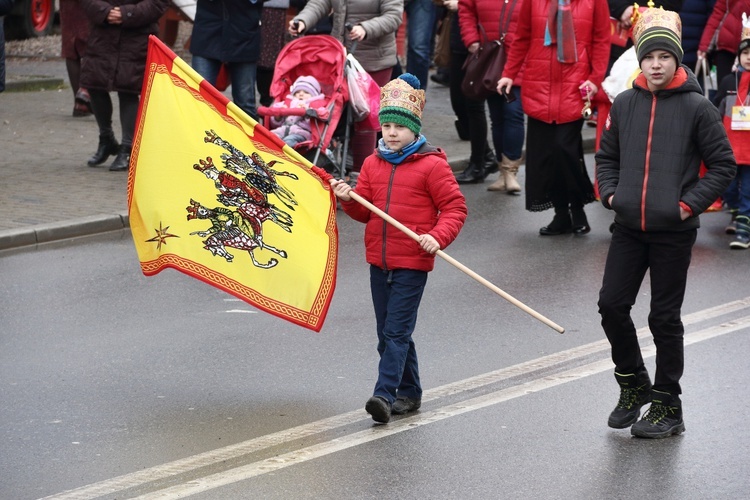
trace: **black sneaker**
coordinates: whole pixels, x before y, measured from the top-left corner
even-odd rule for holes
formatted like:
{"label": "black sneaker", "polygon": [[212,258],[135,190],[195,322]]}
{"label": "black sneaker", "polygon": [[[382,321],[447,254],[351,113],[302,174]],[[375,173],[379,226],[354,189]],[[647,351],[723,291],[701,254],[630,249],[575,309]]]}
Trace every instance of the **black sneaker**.
{"label": "black sneaker", "polygon": [[378,396],[373,396],[366,402],[365,409],[372,417],[374,421],[381,423],[388,423],[391,416],[391,404],[382,397]]}
{"label": "black sneaker", "polygon": [[421,405],[421,399],[417,400],[405,397],[398,397],[394,403],[393,403],[391,412],[396,415],[400,415],[418,410]]}
{"label": "black sneaker", "polygon": [[608,427],[619,429],[626,428],[636,423],[640,414],[640,410],[643,405],[651,401],[651,391],[652,385],[646,372],[637,374],[623,374],[615,373],[615,377],[621,389],[620,397],[616,406],[609,416],[608,423]]}
{"label": "black sneaker", "polygon": [[634,424],[631,428],[631,434],[636,437],[657,439],[660,438],[665,438],[675,434],[680,434],[685,431],[685,427],[682,416],[681,403],[678,396],[658,391],[653,391],[652,403],[648,411],[641,420]]}

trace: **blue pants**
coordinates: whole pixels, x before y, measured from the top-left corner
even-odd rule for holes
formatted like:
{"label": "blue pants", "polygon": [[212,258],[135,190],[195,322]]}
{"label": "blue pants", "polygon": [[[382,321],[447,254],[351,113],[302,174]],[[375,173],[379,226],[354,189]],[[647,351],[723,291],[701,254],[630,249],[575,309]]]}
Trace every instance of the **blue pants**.
{"label": "blue pants", "polygon": [[419,79],[422,90],[427,87],[436,17],[436,7],[432,0],[411,0],[404,7],[407,18],[407,72],[414,74]]}
{"label": "blue pants", "polygon": [[738,165],[736,176],[724,194],[723,199],[726,204],[730,209],[737,210],[737,215],[750,217],[750,165]]}
{"label": "blue pants", "polygon": [[633,230],[616,223],[607,257],[602,286],[599,297],[599,308],[602,326],[611,345],[612,358],[616,372],[625,374],[636,373],[644,364],[634,324],[630,314],[647,269],[650,273],[651,291],[651,301],[648,323],[656,348],[656,371],[653,388],[672,394],[681,394],[679,381],[683,373],[684,361],[684,327],[681,320],[681,311],[693,246],[697,235],[697,230],[652,233]]}
{"label": "blue pants", "polygon": [[419,377],[417,356],[412,336],[416,323],[418,310],[427,278],[427,272],[404,269],[385,271],[375,266],[370,266],[371,291],[376,319],[378,342],[377,349],[380,356],[378,379],[373,394],[393,403],[397,396],[413,399],[422,399],[422,390]]}
{"label": "blue pants", "polygon": [[504,97],[497,93],[491,94],[487,100],[490,116],[493,145],[498,158],[503,154],[510,160],[517,160],[521,158],[523,148],[525,131],[524,116],[520,96],[520,87],[514,86],[511,91],[515,98],[514,102],[508,103]]}
{"label": "blue pants", "polygon": [[[255,92],[256,82],[256,62],[227,62],[231,83],[232,99],[235,104],[255,120],[258,120],[256,105],[256,96]],[[206,58],[196,55],[192,55],[192,67],[204,78],[213,85],[215,85],[222,63],[220,60]]]}

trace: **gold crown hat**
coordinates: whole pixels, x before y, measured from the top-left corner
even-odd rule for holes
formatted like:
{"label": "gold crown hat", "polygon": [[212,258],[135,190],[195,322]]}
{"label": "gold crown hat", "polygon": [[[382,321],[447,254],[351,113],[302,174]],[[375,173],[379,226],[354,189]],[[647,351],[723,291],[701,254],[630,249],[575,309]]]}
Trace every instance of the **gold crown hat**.
{"label": "gold crown hat", "polygon": [[408,72],[391,81],[381,88],[379,118],[379,123],[395,123],[405,126],[418,135],[422,127],[421,119],[425,104],[425,92],[421,89],[419,80],[413,75]]}
{"label": "gold crown hat", "polygon": [[681,63],[684,54],[681,42],[681,36],[682,28],[679,13],[653,7],[653,2],[649,0],[648,7],[644,9],[635,4],[632,18],[633,32],[633,38],[639,63],[650,52],[658,49],[667,51],[673,54],[677,60],[678,64]]}
{"label": "gold crown hat", "polygon": [[744,50],[750,47],[750,19],[747,14],[748,13],[743,12],[742,17],[742,23],[741,40],[738,49],[738,55]]}

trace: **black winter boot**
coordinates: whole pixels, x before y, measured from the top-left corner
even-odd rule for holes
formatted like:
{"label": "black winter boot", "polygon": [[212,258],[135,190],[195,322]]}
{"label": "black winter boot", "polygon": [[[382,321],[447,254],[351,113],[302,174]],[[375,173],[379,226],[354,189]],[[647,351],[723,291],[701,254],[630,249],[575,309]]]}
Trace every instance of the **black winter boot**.
{"label": "black winter boot", "polygon": [[615,377],[621,389],[619,400],[615,408],[611,413],[608,420],[608,426],[613,428],[620,429],[628,427],[636,423],[640,414],[640,410],[643,405],[651,401],[651,393],[652,385],[650,381],[648,373],[645,368],[636,374],[622,374],[615,372]]}
{"label": "black winter boot", "polygon": [[484,157],[484,178],[491,174],[499,171],[498,163],[498,159],[494,151],[487,145],[486,151]]}
{"label": "black winter boot", "polygon": [[484,172],[484,167],[483,163],[469,163],[468,167],[462,172],[456,176],[456,179],[459,184],[471,184],[480,183],[484,182],[485,177]]}
{"label": "black winter boot", "polygon": [[132,146],[121,145],[115,159],[109,168],[110,171],[123,171],[128,170],[130,161]]}
{"label": "black winter boot", "polygon": [[572,232],[577,235],[581,235],[589,233],[591,229],[588,222],[584,209],[581,205],[580,207],[571,207]]}
{"label": "black winter boot", "polygon": [[634,424],[631,428],[631,435],[644,438],[664,438],[676,434],[680,434],[685,431],[685,427],[682,416],[681,400],[678,395],[668,393],[656,390],[652,390],[652,402],[648,411],[641,420]]}
{"label": "black winter boot", "polygon": [[87,162],[88,166],[93,167],[100,165],[106,161],[109,156],[118,154],[119,145],[114,136],[115,135],[106,135],[101,137],[100,135],[97,150]]}
{"label": "black winter boot", "polygon": [[556,208],[556,212],[551,223],[539,229],[540,235],[559,235],[571,232],[573,228],[570,213],[567,208],[558,212]]}
{"label": "black winter boot", "polygon": [[746,249],[750,248],[750,217],[741,215],[736,217],[735,223],[736,223],[735,239],[730,244],[730,249]]}

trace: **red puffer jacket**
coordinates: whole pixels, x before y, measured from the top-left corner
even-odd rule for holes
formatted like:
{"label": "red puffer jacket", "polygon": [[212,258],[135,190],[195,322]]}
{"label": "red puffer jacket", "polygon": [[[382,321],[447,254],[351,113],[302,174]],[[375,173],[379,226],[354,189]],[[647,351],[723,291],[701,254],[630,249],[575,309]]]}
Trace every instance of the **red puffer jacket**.
{"label": "red puffer jacket", "polygon": [[503,75],[514,80],[525,62],[522,101],[524,112],[529,116],[547,123],[566,123],[581,119],[583,101],[578,88],[583,81],[589,80],[600,89],[607,70],[610,47],[610,24],[607,0],[572,0],[571,5],[574,23],[578,61],[571,64],[563,64],[557,61],[557,45],[543,46],[550,0],[523,0],[514,40],[510,48]]}
{"label": "red puffer jacket", "polygon": [[[436,239],[442,249],[446,248],[458,235],[465,221],[467,214],[465,199],[460,190],[443,151],[425,143],[421,148],[398,165],[391,164],[377,154],[369,156],[364,162],[357,183],[356,192],[361,196],[418,234],[428,233]],[[434,266],[434,255],[424,252],[416,241],[354,200],[347,202],[342,201],[343,210],[354,219],[366,224],[365,232],[366,262],[384,269],[408,269],[431,271]]]}
{"label": "red puffer jacket", "polygon": [[741,17],[743,12],[750,14],[750,0],[716,0],[713,11],[707,22],[702,35],[698,49],[703,52],[707,52],[712,40],[716,35],[716,49],[723,50],[735,54],[738,48],[741,37],[742,27]]}
{"label": "red puffer jacket", "polygon": [[[461,39],[467,48],[474,43],[483,43],[484,39],[477,25],[480,23],[485,32],[487,41],[500,39],[501,20],[500,16],[505,4],[504,20],[511,14],[510,23],[504,41],[506,53],[513,41],[520,10],[523,0],[508,0],[507,4],[504,0],[459,0],[458,10]],[[514,81],[514,85],[521,86],[523,77],[520,73]],[[512,5],[513,11],[509,12]]]}

